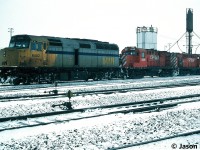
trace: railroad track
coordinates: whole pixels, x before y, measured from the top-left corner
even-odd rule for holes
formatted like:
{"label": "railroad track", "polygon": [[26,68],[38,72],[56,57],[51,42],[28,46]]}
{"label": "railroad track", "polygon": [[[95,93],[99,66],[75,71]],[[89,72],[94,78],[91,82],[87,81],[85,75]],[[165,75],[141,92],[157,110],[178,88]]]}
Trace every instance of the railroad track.
{"label": "railroad track", "polygon": [[[79,96],[77,95],[82,95],[89,94],[87,95],[100,94],[107,94],[120,93],[124,93],[134,91],[141,91],[157,89],[170,88],[182,87],[187,86],[196,86],[200,84],[200,82],[194,82],[190,83],[182,83],[169,85],[155,86],[139,87],[135,87],[119,89],[118,88],[116,89],[100,90],[86,91],[79,92],[75,92],[74,95]],[[0,96],[0,102],[17,101],[26,101],[27,99],[30,100],[35,100],[30,98],[48,98],[52,97],[57,98],[55,97],[65,96],[66,98],[66,92],[59,92],[59,90],[55,89],[54,90],[44,91],[45,94],[35,95],[29,95],[29,94],[21,96],[10,96],[6,97],[4,96]],[[37,100],[39,99],[34,99]]]}
{"label": "railroad track", "polygon": [[[55,84],[46,84],[42,85],[27,85],[13,86],[9,86],[9,88],[5,88],[5,86],[4,85],[0,85],[0,93],[2,92],[3,94],[6,90],[7,93],[7,91],[11,92],[15,92],[23,90],[30,90],[34,89],[35,91],[35,89],[42,90],[44,89],[45,90],[48,88],[53,88],[51,89],[55,88]],[[189,81],[191,82],[187,81],[181,81],[181,83],[172,84],[174,83],[172,82],[174,81],[170,81],[171,84],[169,84],[169,82],[164,82],[161,81],[161,82],[163,85],[164,86],[175,86],[180,84],[181,85],[193,85],[197,84],[196,85],[200,84],[200,81]],[[57,87],[59,90],[59,88],[66,87],[66,85],[69,89],[70,87],[71,86],[76,85],[76,83],[68,83],[70,84],[61,83],[62,84]],[[91,85],[96,85],[93,83],[87,82],[87,83],[86,85],[84,81],[83,84],[84,85],[86,86]],[[127,83],[123,83],[125,82],[119,83],[116,82],[116,84],[122,84],[126,86],[127,85],[129,84]],[[100,83],[100,85],[105,86],[105,84],[104,83]],[[110,84],[112,85],[113,83]],[[142,82],[144,82],[143,80]],[[57,82],[59,83],[61,82]],[[109,84],[109,82],[107,83]],[[79,83],[78,85],[80,85]],[[111,85],[109,85],[107,85],[109,86]],[[152,87],[151,85],[150,87]],[[140,86],[139,88],[141,88]]]}
{"label": "railroad track", "polygon": [[[32,127],[51,124],[54,123],[60,123],[68,121],[78,120],[92,118],[109,115],[121,113],[140,113],[156,111],[160,111],[164,109],[167,109],[172,108],[180,104],[200,101],[200,99],[193,100],[189,100],[185,101],[186,97],[187,98],[195,97],[195,96],[188,95],[186,96],[179,97],[175,97],[164,99],[158,99],[146,101],[127,103],[112,105],[93,107],[78,109],[74,109],[70,110],[53,112],[37,114],[34,114],[22,116],[17,116],[2,118],[0,118],[0,133],[1,131],[17,129],[28,127]],[[70,115],[66,116],[65,115],[72,113],[78,113],[76,118],[75,116],[73,119]],[[44,118],[46,119],[41,119],[41,117],[50,117],[50,119]],[[174,102],[172,101],[179,99],[179,101]],[[200,96],[200,95],[196,95],[196,98]],[[34,118],[38,119],[39,120],[34,120]],[[57,115],[63,115],[62,117]],[[113,110],[114,108],[118,110]],[[88,113],[83,113],[83,112],[87,112]],[[51,117],[53,116],[54,118]]]}
{"label": "railroad track", "polygon": [[142,145],[152,143],[161,141],[175,138],[179,137],[192,135],[194,134],[198,134],[200,133],[200,129],[196,129],[198,130],[194,130],[192,131],[186,132],[171,136],[166,137],[162,137],[158,139],[154,139],[149,141],[145,141],[131,144],[128,144],[123,146],[115,147],[108,150],[117,150],[127,148],[129,148]]}

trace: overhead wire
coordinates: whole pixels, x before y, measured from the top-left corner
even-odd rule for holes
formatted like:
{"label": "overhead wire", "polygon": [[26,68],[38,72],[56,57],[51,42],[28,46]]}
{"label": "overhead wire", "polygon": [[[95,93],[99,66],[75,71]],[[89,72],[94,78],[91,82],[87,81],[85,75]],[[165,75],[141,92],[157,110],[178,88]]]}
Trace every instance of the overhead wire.
{"label": "overhead wire", "polygon": [[183,52],[179,46],[178,42],[180,41],[177,41],[177,45],[180,51],[183,53]]}
{"label": "overhead wire", "polygon": [[182,53],[182,51],[179,46],[178,43],[186,33],[186,32],[174,43],[171,47],[170,46],[168,50],[169,52],[171,48],[172,48],[176,43],[181,51]]}
{"label": "overhead wire", "polygon": [[197,47],[195,51],[195,55],[197,51],[197,50],[200,45],[200,44],[198,45],[197,46]]}
{"label": "overhead wire", "polygon": [[[199,49],[200,44],[198,44],[196,50],[195,49],[195,54],[196,54],[198,47]],[[196,36],[197,37],[200,39],[200,35],[199,37],[193,30],[193,32]]]}
{"label": "overhead wire", "polygon": [[200,40],[200,37],[193,31],[193,32]]}

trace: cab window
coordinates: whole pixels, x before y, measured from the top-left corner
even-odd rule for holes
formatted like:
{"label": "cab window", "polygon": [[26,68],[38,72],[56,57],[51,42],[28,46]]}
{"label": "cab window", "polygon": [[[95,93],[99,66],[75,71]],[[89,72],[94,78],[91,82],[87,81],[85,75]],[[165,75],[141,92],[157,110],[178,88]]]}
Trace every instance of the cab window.
{"label": "cab window", "polygon": [[41,51],[42,49],[42,43],[38,43],[38,49],[37,50]]}
{"label": "cab window", "polygon": [[9,46],[10,48],[14,48],[21,49],[28,48],[29,47],[30,39],[27,35],[16,35],[18,36],[13,36],[10,41]]}
{"label": "cab window", "polygon": [[31,50],[36,50],[37,45],[35,44],[37,43],[31,42]]}
{"label": "cab window", "polygon": [[41,42],[37,43],[35,42],[31,42],[31,50],[36,50],[41,51],[42,49],[42,43]]}
{"label": "cab window", "polygon": [[141,54],[141,58],[145,58],[145,53],[143,51]]}

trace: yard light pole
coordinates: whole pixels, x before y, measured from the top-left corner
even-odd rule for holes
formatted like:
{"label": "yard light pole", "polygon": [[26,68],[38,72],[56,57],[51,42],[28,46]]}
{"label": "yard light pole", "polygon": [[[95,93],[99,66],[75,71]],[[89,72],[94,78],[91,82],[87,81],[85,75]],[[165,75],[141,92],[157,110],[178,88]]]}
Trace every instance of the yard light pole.
{"label": "yard light pole", "polygon": [[9,31],[7,32],[10,32],[10,37],[12,37],[12,33],[14,32],[14,28],[8,28]]}

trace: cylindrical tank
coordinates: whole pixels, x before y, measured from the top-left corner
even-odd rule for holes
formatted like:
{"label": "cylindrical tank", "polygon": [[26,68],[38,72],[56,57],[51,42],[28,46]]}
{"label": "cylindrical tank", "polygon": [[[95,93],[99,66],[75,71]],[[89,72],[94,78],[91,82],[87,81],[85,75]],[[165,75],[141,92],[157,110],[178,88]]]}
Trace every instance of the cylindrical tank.
{"label": "cylindrical tank", "polygon": [[136,31],[137,35],[137,46],[138,48],[149,49],[155,49],[156,51],[157,47],[157,30],[158,32],[157,28],[150,26],[152,27],[148,27],[142,26],[144,27],[137,27]]}
{"label": "cylindrical tank", "polygon": [[193,32],[193,10],[190,8],[186,10],[186,31],[189,32]]}

